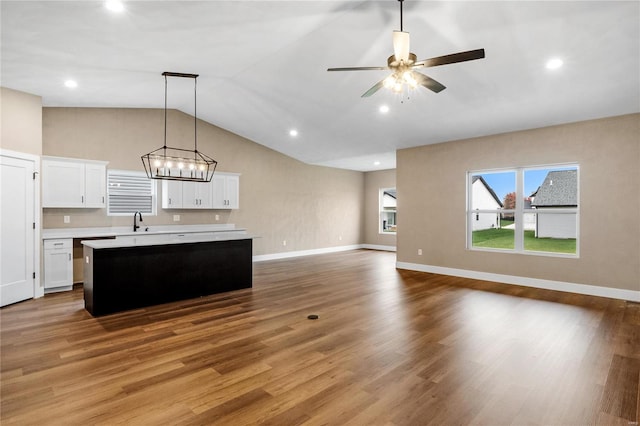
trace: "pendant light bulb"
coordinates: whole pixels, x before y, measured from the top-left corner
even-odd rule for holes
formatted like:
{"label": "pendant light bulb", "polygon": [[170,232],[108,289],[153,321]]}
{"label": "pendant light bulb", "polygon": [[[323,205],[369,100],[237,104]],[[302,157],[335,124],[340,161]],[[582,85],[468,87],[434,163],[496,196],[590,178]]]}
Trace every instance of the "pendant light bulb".
{"label": "pendant light bulb", "polygon": [[400,93],[402,90],[402,83],[400,81],[396,81],[395,85],[393,87],[393,91],[397,93]]}

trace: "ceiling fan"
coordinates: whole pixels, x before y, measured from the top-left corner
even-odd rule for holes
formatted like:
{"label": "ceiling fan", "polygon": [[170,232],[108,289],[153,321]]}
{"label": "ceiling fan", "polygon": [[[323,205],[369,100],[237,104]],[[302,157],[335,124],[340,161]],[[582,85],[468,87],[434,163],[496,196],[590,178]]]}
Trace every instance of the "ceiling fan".
{"label": "ceiling fan", "polygon": [[471,50],[417,61],[417,56],[409,51],[410,40],[409,33],[403,31],[403,0],[398,0],[400,4],[400,31],[393,30],[393,40],[394,54],[387,59],[387,66],[375,67],[352,67],[330,68],[326,71],[350,71],[373,70],[391,70],[392,74],[377,83],[360,97],[369,97],[383,87],[390,89],[397,93],[401,93],[404,89],[405,85],[412,90],[420,85],[434,92],[438,93],[447,88],[439,82],[415,70],[420,68],[437,66],[485,58],[484,49]]}

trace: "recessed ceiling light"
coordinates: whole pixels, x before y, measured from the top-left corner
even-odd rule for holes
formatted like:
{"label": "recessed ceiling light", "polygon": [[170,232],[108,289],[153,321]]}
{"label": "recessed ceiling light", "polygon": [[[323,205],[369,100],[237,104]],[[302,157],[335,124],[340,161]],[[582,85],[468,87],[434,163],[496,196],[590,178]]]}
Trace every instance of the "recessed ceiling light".
{"label": "recessed ceiling light", "polygon": [[66,80],[64,83],[64,85],[68,88],[74,89],[75,88],[78,86],[77,82],[74,80]]}
{"label": "recessed ceiling light", "polygon": [[373,163],[375,166],[379,166],[381,164],[380,161],[376,161]]}
{"label": "recessed ceiling light", "polygon": [[381,105],[379,108],[379,112],[385,114],[389,112],[389,106],[385,105]]}
{"label": "recessed ceiling light", "polygon": [[298,131],[296,129],[292,129],[289,131],[289,135],[292,137],[294,137],[298,136]]}
{"label": "recessed ceiling light", "polygon": [[559,68],[562,67],[563,63],[562,59],[557,58],[553,58],[549,60],[548,60],[546,64],[546,68],[550,70],[554,70]]}
{"label": "recessed ceiling light", "polygon": [[122,2],[118,0],[106,0],[105,3],[105,7],[109,10],[113,12],[121,12],[124,10],[124,6]]}

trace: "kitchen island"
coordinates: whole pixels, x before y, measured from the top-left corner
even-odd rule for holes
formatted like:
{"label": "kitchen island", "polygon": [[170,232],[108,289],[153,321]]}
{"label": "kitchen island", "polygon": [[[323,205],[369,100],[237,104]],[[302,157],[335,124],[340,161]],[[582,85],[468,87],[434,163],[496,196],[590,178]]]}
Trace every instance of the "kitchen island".
{"label": "kitchen island", "polygon": [[149,235],[103,240],[82,241],[84,258],[84,289],[85,309],[93,315],[97,316],[164,303],[198,297],[216,293],[252,287],[252,235],[237,231],[195,234]]}

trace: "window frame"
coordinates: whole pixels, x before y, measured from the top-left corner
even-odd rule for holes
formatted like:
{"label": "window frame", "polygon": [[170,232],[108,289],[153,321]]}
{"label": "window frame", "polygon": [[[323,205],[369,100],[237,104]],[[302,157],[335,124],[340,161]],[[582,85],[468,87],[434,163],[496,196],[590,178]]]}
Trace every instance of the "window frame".
{"label": "window frame", "polygon": [[[568,163],[562,163],[490,169],[471,170],[466,172],[466,249],[474,251],[519,254],[538,256],[573,258],[580,258],[580,166],[576,161]],[[524,208],[524,201],[527,196],[524,191],[524,176],[527,171],[562,169],[575,169],[577,182],[576,187],[577,207],[554,208],[552,212],[544,211],[534,208]],[[532,213],[536,215],[557,214],[575,214],[576,226],[576,253],[566,253],[526,250],[524,246],[524,218],[526,213]],[[472,186],[473,176],[494,173],[506,173],[515,172],[515,178],[516,205],[514,209],[472,209]],[[514,232],[514,248],[493,248],[473,246],[473,220],[476,214],[487,213],[513,214],[515,227]]]}
{"label": "window frame", "polygon": [[157,196],[158,192],[157,187],[157,181],[148,178],[145,172],[131,170],[109,169],[107,171],[107,216],[117,217],[120,216],[129,216],[135,213],[134,211],[128,212],[111,212],[111,189],[109,184],[110,180],[110,176],[112,173],[124,176],[128,176],[143,177],[149,180],[151,196],[151,212],[145,211],[141,211],[144,215],[153,216],[157,216]]}

